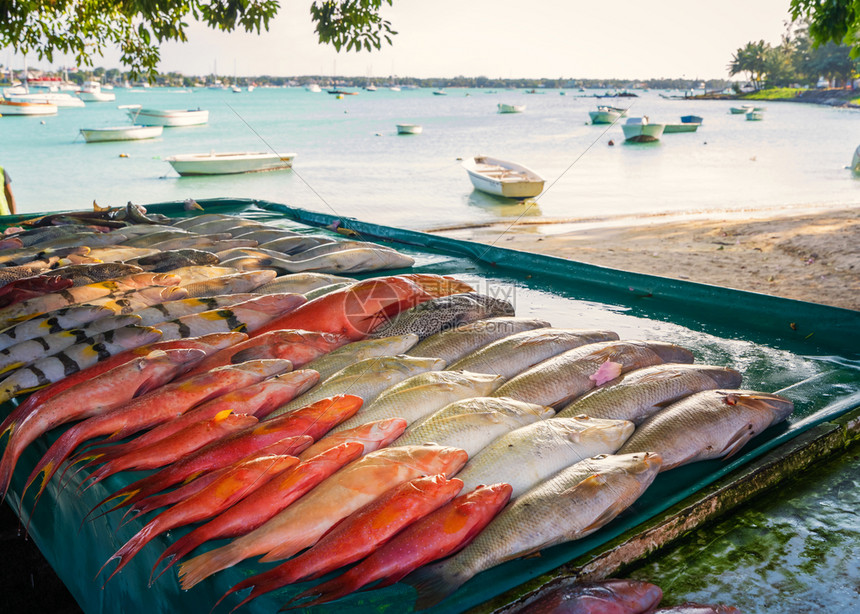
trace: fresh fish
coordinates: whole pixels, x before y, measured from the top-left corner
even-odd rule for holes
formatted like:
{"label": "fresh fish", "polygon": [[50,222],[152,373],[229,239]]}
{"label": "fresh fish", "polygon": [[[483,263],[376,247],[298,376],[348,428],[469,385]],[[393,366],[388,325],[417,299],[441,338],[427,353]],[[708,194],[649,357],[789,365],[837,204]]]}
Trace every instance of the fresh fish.
{"label": "fresh fish", "polygon": [[263,294],[284,292],[304,294],[312,290],[337,283],[348,282],[352,283],[356,281],[355,279],[326,274],[316,273],[296,273],[277,277],[256,289],[256,292]]}
{"label": "fresh fish", "polygon": [[213,220],[208,220],[191,225],[182,227],[183,229],[200,234],[228,233],[233,237],[239,236],[244,228],[249,230],[256,229],[265,228],[265,226],[249,220],[233,216],[228,216],[229,219]]}
{"label": "fresh fish", "polygon": [[542,362],[511,379],[498,389],[493,396],[508,396],[516,399],[548,406],[556,406],[571,401],[599,385],[631,370],[668,362],[689,363],[693,361],[692,353],[682,347],[671,344],[651,341],[610,341],[585,345],[562,353]]}
{"label": "fresh fish", "polygon": [[312,271],[327,273],[359,273],[383,270],[409,268],[415,263],[414,258],[390,249],[374,248],[356,248],[347,250],[323,254],[300,260],[273,259],[273,265],[286,272],[293,273]]}
{"label": "fresh fish", "polygon": [[304,294],[309,301],[320,297],[335,291],[343,289],[353,284],[355,282],[341,282],[314,289]]}
{"label": "fresh fish", "polygon": [[328,434],[299,455],[300,460],[306,460],[345,443],[360,443],[363,447],[363,455],[386,447],[400,436],[406,428],[406,421],[401,418],[394,418],[364,424],[352,429]]}
{"label": "fresh fish", "polygon": [[144,257],[127,260],[128,263],[136,265],[148,271],[155,272],[163,272],[185,266],[214,265],[220,264],[218,257],[211,253],[202,250],[186,249],[181,249],[157,253]]}
{"label": "fresh fish", "polygon": [[453,402],[473,397],[484,397],[500,386],[504,379],[499,376],[458,371],[429,371],[411,377],[386,389],[372,403],[368,402],[356,416],[339,425],[336,430],[341,431],[356,427],[366,422],[396,417],[404,418],[410,424],[420,421]]}
{"label": "fresh fish", "polygon": [[34,411],[3,423],[3,435],[8,433],[9,438],[0,463],[0,493],[5,496],[15,466],[24,449],[38,437],[57,426],[74,420],[87,418],[123,405],[136,396],[147,392],[164,384],[204,356],[200,350],[170,350],[152,352],[68,389],[37,406]]}
{"label": "fresh fish", "polygon": [[[161,251],[169,251],[175,249],[191,248],[192,249],[204,249],[204,251],[211,251],[207,247],[212,245],[221,240],[229,239],[232,237],[227,233],[221,233],[205,235],[201,235],[194,233],[176,233],[171,237],[167,237],[150,245],[154,249]],[[126,245],[130,244],[127,240]]]}
{"label": "fresh fish", "polygon": [[576,400],[558,413],[559,417],[571,417],[582,414],[595,418],[626,419],[637,425],[664,407],[694,393],[717,388],[737,388],[743,379],[740,373],[731,368],[703,365],[693,365],[668,363],[631,371],[617,380],[608,383]]}
{"label": "fresh fish", "polygon": [[515,500],[504,510],[465,548],[453,557],[419,570],[406,580],[420,592],[415,609],[421,609],[438,602],[478,573],[511,559],[526,556],[553,545],[582,538],[603,526],[634,502],[652,482],[661,466],[658,454],[644,453],[619,456],[604,456],[583,461],[565,469]]}
{"label": "fresh fish", "polygon": [[0,307],[4,307],[46,294],[60,291],[72,286],[73,282],[58,276],[41,275],[15,280],[0,287]]}
{"label": "fresh fish", "polygon": [[334,350],[312,361],[307,367],[319,372],[321,381],[324,381],[345,367],[370,358],[403,354],[418,342],[418,336],[411,334],[352,342]]}
{"label": "fresh fish", "polygon": [[80,229],[70,226],[51,226],[49,227],[35,228],[14,234],[13,236],[19,239],[24,247],[28,247],[57,238],[61,238],[71,236],[75,236],[80,233]]}
{"label": "fresh fish", "polygon": [[72,281],[74,286],[78,286],[116,279],[137,273],[143,272],[142,268],[136,266],[117,262],[107,262],[99,264],[70,265],[51,270],[51,275],[56,275]]}
{"label": "fresh fish", "polygon": [[290,360],[294,368],[303,367],[315,359],[341,346],[346,341],[341,337],[324,333],[295,330],[283,330],[270,332],[227,348],[205,359],[191,374],[208,370],[215,367],[254,359],[271,358],[279,358]]}
{"label": "fresh fish", "polygon": [[148,256],[159,253],[157,249],[138,247],[130,247],[118,245],[112,245],[98,248],[92,248],[87,255],[104,263],[117,263],[134,259]]}
{"label": "fresh fish", "polygon": [[69,329],[23,341],[8,347],[0,351],[0,374],[8,372],[29,365],[43,357],[54,354],[95,335],[133,324],[140,324],[140,318],[134,315],[122,316],[111,315],[98,319],[80,328]]}
{"label": "fresh fish", "polygon": [[234,268],[241,272],[264,271],[269,271],[277,275],[283,272],[277,267],[272,265],[272,258],[259,256],[236,256],[228,258],[219,258],[220,262],[222,266]]}
{"label": "fresh fish", "polygon": [[472,292],[447,296],[427,301],[399,314],[373,331],[374,337],[413,333],[418,335],[422,340],[439,332],[455,328],[460,325],[491,317],[514,315],[514,307],[509,302]]}
{"label": "fresh fish", "polygon": [[240,239],[249,239],[256,240],[259,245],[283,238],[290,237],[300,236],[299,233],[279,228],[272,228],[262,229],[256,228],[244,227],[239,229],[239,233],[235,234],[235,238]]}
{"label": "fresh fish", "polygon": [[347,464],[363,455],[363,445],[357,442],[347,442],[331,448],[320,454],[308,458],[295,467],[281,473],[215,518],[174,542],[158,559],[153,568],[153,573],[163,559],[170,561],[161,574],[202,543],[215,539],[240,536],[255,530]]}
{"label": "fresh fish", "polygon": [[257,529],[223,546],[200,555],[180,565],[179,576],[183,589],[188,589],[213,573],[231,566],[251,556],[264,555],[261,560],[267,562],[286,558],[315,543],[335,524],[397,485],[423,475],[443,474],[449,476],[456,474],[468,458],[462,450],[437,446],[419,446],[379,450],[364,456],[343,468],[306,495]]}
{"label": "fresh fish", "polygon": [[506,317],[499,317],[477,321],[437,333],[426,338],[410,351],[409,355],[420,356],[435,356],[445,359],[450,365],[481,348],[495,341],[521,332],[548,327],[549,323],[543,320],[528,318]]}
{"label": "fresh fish", "polygon": [[284,317],[276,320],[261,330],[258,335],[271,330],[290,328],[326,332],[346,335],[352,341],[363,339],[383,319],[437,296],[442,296],[459,286],[441,276],[430,274],[408,276],[392,276],[365,280],[318,298]]}
{"label": "fresh fish", "polygon": [[231,238],[214,242],[210,245],[201,246],[197,248],[214,254],[233,249],[258,247],[258,241],[252,239],[236,238]]}
{"label": "fresh fish", "polygon": [[9,327],[0,332],[0,348],[7,348],[21,342],[50,334],[81,327],[88,323],[115,314],[112,310],[106,307],[85,305],[68,307],[41,315]]}
{"label": "fresh fish", "polygon": [[612,331],[546,328],[540,328],[514,334],[491,343],[449,365],[449,369],[461,369],[489,373],[497,373],[509,379],[545,360],[569,350],[592,343],[618,340],[618,335]]}
{"label": "fresh fish", "polygon": [[242,605],[263,594],[304,579],[314,579],[368,556],[402,529],[447,503],[459,493],[463,485],[458,478],[448,479],[443,475],[431,475],[416,478],[396,486],[344,519],[307,551],[273,569],[246,579],[233,586],[227,594],[251,587],[252,591],[238,606]]}
{"label": "fresh fish", "polygon": [[553,583],[552,588],[540,589],[537,595],[531,596],[512,607],[504,608],[504,614],[642,614],[652,612],[662,598],[662,590],[655,585],[642,581],[623,579],[610,579],[596,582],[577,582],[563,579],[561,584]]}
{"label": "fresh fish", "polygon": [[250,362],[234,366],[220,368],[183,382],[165,385],[105,414],[92,417],[69,428],[53,443],[30,474],[25,486],[25,491],[42,475],[42,482],[36,496],[37,500],[64,460],[82,443],[100,436],[107,436],[106,441],[115,441],[160,424],[181,415],[196,405],[221,395],[235,388],[247,386],[284,371],[290,367],[288,361],[267,360]]}
{"label": "fresh fish", "polygon": [[338,241],[317,245],[297,253],[287,256],[287,260],[305,260],[314,257],[352,249],[370,249],[396,251],[394,248],[384,245],[370,242],[348,240],[346,241]]}
{"label": "fresh fish", "polygon": [[117,315],[125,315],[132,314],[155,305],[187,298],[187,292],[184,288],[174,287],[151,287],[107,296],[78,304],[81,305],[102,306],[111,310]]}
{"label": "fresh fish", "polygon": [[483,486],[459,496],[452,501],[406,528],[360,563],[343,574],[327,582],[313,587],[299,595],[297,599],[313,596],[314,601],[302,603],[299,607],[309,607],[339,598],[357,590],[377,580],[381,580],[374,588],[380,588],[398,582],[417,568],[455,553],[472,541],[509,501],[511,490],[509,485],[501,483],[488,486]]}
{"label": "fresh fish", "polygon": [[0,267],[0,285],[4,285],[17,280],[37,275],[48,270],[48,268],[58,261],[57,256],[46,260],[32,261],[19,266]]}
{"label": "fresh fish", "polygon": [[150,325],[177,319],[185,316],[202,312],[227,308],[232,306],[258,297],[254,294],[246,293],[247,294],[224,295],[205,298],[186,298],[153,305],[134,312],[141,319],[141,325]]}
{"label": "fresh fish", "polygon": [[182,285],[191,297],[198,297],[213,296],[224,294],[253,292],[257,294],[264,294],[257,291],[259,287],[275,277],[275,271],[248,271]]}
{"label": "fresh fish", "polygon": [[793,410],[793,403],[786,398],[773,394],[744,390],[709,390],[692,395],[665,408],[643,422],[619,452],[626,453],[648,450],[664,455],[663,471],[696,461],[731,457],[741,449],[749,440],[769,427],[787,419]]}
{"label": "fresh fish", "polygon": [[511,431],[553,416],[554,412],[551,408],[513,400],[507,398],[477,397],[453,402],[424,419],[412,425],[392,445],[418,445],[431,442],[436,444],[461,448],[472,458],[496,439]]}
{"label": "fresh fish", "polygon": [[[233,220],[238,221],[244,219],[236,216],[221,214],[201,214],[183,218],[171,220],[171,227],[183,230],[190,230],[194,227],[199,226],[208,222],[215,221]],[[193,232],[197,232],[195,229]]]}
{"label": "fresh fish", "polygon": [[88,255],[90,252],[90,247],[78,245],[73,247],[60,247],[56,248],[46,247],[41,247],[26,248],[18,250],[7,250],[8,254],[0,255],[0,266],[5,267],[17,267],[36,260],[46,260],[53,257],[62,258],[72,255]]}
{"label": "fresh fish", "polygon": [[166,249],[161,247],[156,247],[156,244],[167,241],[185,240],[194,239],[195,235],[191,233],[177,233],[175,228],[165,228],[158,231],[132,237],[123,242],[122,246],[148,248],[152,248],[158,251],[163,251]]}
{"label": "fresh fish", "polygon": [[336,241],[329,237],[310,235],[299,235],[283,237],[270,241],[260,243],[259,247],[288,255],[295,254],[320,245],[330,244]]}
{"label": "fresh fish", "polygon": [[241,247],[223,250],[215,254],[220,260],[225,261],[238,258],[248,257],[264,259],[268,258],[281,259],[285,258],[284,254],[279,252],[267,249],[263,247]]}
{"label": "fresh fish", "polygon": [[[400,355],[365,359],[343,369],[288,404],[273,412],[273,416],[291,412],[303,406],[323,398],[347,393],[356,395],[364,399],[365,404],[370,404],[386,389],[408,378],[423,372],[442,369],[445,364],[443,360],[431,358],[414,358]],[[358,426],[353,422],[350,426]],[[313,369],[311,365],[307,367]]]}
{"label": "fresh fish", "polygon": [[192,337],[219,332],[252,332],[274,319],[294,309],[306,301],[302,295],[288,294],[259,296],[228,307],[187,315],[179,318],[158,323],[153,326],[162,332],[164,340]]}
{"label": "fresh fish", "polygon": [[191,283],[197,282],[239,273],[239,271],[230,267],[205,265],[203,266],[189,266],[172,269],[167,273],[176,275],[181,278],[180,286],[185,286]]}
{"label": "fresh fish", "polygon": [[154,342],[161,337],[161,331],[150,327],[127,326],[99,334],[53,355],[41,359],[29,366],[19,369],[0,382],[0,402],[4,402],[14,397],[37,389],[58,381],[70,375],[126,350]]}
{"label": "fresh fish", "polygon": [[732,606],[720,605],[711,605],[692,602],[688,602],[680,605],[654,610],[652,614],[741,614],[741,610]]}
{"label": "fresh fish", "polygon": [[620,448],[633,432],[634,426],[630,421],[593,419],[585,416],[574,418],[553,418],[536,422],[509,432],[496,439],[471,458],[459,477],[464,481],[464,488],[471,489],[479,485],[502,481],[514,487],[512,497],[516,498],[562,469],[587,458],[600,454],[611,454]]}
{"label": "fresh fish", "polygon": [[99,571],[99,575],[113,559],[119,559],[119,563],[107,580],[109,580],[118,572],[150,541],[159,534],[175,528],[210,518],[225,510],[282,472],[298,464],[298,459],[292,456],[282,455],[259,458],[240,464],[220,479],[193,496],[164,511],[148,523],[111,557]]}

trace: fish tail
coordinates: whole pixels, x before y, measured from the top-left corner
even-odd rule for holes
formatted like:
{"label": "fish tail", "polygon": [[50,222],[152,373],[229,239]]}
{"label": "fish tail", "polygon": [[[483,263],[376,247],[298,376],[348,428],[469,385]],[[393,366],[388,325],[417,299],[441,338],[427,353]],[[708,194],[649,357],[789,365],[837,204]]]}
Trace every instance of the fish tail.
{"label": "fish tail", "polygon": [[6,448],[0,461],[0,502],[4,499],[9,487],[17,458],[17,456],[12,447],[14,442],[10,441]]}
{"label": "fish tail", "polygon": [[181,564],[178,572],[179,580],[183,590],[187,590],[214,573],[240,562],[244,557],[240,549],[233,543],[204,553]]}
{"label": "fish tail", "polygon": [[95,505],[83,518],[82,522],[86,520],[90,515],[103,505],[108,503],[116,499],[120,499],[120,501],[110,508],[94,517],[93,520],[105,515],[124,506],[138,494],[140,490],[133,490],[129,491],[120,491],[104,499]]}
{"label": "fish tail", "polygon": [[97,578],[109,563],[115,559],[119,559],[119,564],[105,581],[105,585],[117,573],[154,537],[158,534],[157,525],[155,521],[146,525],[105,562],[96,575]]}
{"label": "fish tail", "polygon": [[457,573],[450,565],[444,564],[434,565],[421,568],[406,578],[405,582],[415,588],[418,593],[414,609],[419,610],[426,609],[435,605],[456,591],[469,577]]}
{"label": "fish tail", "polygon": [[77,445],[79,441],[77,427],[72,427],[63,434],[48,450],[33,470],[28,478],[22,494],[23,495],[41,474],[42,480],[39,490],[36,496],[37,501],[42,494],[48,483],[57,471],[62,463],[69,455]]}
{"label": "fish tail", "polygon": [[[341,598],[361,588],[366,583],[356,574],[352,574],[349,571],[327,582],[314,586],[293,598],[284,609],[291,609],[301,607],[310,607],[318,605]],[[306,598],[313,598],[310,602],[297,603]]]}

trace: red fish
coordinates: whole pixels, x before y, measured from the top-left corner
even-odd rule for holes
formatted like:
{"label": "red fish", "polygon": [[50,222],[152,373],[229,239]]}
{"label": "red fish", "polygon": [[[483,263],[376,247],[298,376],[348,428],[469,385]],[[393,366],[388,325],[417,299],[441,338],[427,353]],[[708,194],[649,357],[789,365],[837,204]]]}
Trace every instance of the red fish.
{"label": "red fish", "polygon": [[396,486],[340,522],[310,549],[275,568],[242,581],[230,589],[219,602],[229,594],[253,586],[252,593],[240,603],[237,608],[267,592],[304,579],[313,579],[367,556],[389,540],[401,530],[453,499],[462,488],[463,482],[456,478],[448,479],[443,475],[434,475],[414,479]]}
{"label": "red fish", "polygon": [[101,435],[108,436],[111,441],[126,437],[146,428],[150,428],[181,414],[197,404],[223,394],[233,388],[253,384],[290,366],[288,361],[269,360],[265,361],[254,361],[231,367],[223,367],[200,375],[190,380],[161,387],[103,415],[93,417],[70,428],[57,439],[36,466],[28,479],[24,490],[26,491],[39,475],[44,475],[37,499],[61,464],[77,446],[83,442]]}
{"label": "red fish", "polygon": [[718,605],[710,605],[691,602],[672,607],[662,608],[655,610],[653,614],[741,614],[740,610],[732,606]]}
{"label": "red fish", "polygon": [[162,560],[171,560],[155,579],[199,545],[211,540],[243,535],[257,528],[301,497],[335,472],[364,453],[363,445],[357,442],[348,442],[336,446],[299,464],[290,470],[282,473],[247,497],[206,524],[179,539],[166,550],[156,562],[153,568],[153,574]]}
{"label": "red fish", "polygon": [[347,442],[360,442],[364,447],[364,454],[386,447],[395,440],[404,432],[408,425],[407,421],[401,418],[391,418],[367,423],[354,428],[330,434],[322,438],[302,453],[299,457],[305,460],[323,453],[327,450]]}
{"label": "red fish", "polygon": [[53,276],[41,275],[17,280],[0,287],[0,308],[20,302],[40,295],[59,291],[72,286],[74,282],[70,279],[66,279],[56,275]]}
{"label": "red fish", "polygon": [[419,567],[454,553],[466,546],[501,510],[509,501],[512,490],[511,485],[500,483],[489,486],[480,486],[471,492],[463,494],[431,514],[408,527],[359,564],[340,576],[310,589],[299,595],[296,600],[315,596],[313,601],[301,604],[302,607],[315,605],[337,599],[377,580],[382,580],[376,587],[384,587],[395,583]]}
{"label": "red fish", "polygon": [[7,420],[4,432],[9,432],[9,438],[0,463],[0,494],[5,495],[17,461],[26,447],[38,437],[56,426],[75,420],[92,417],[121,406],[137,396],[158,388],[204,357],[204,352],[194,349],[156,351],[135,359],[70,388],[35,407],[19,419]]}
{"label": "red fish", "polygon": [[557,586],[539,590],[537,595],[526,598],[509,613],[532,614],[641,614],[653,611],[662,598],[662,590],[655,585],[642,581],[623,579],[609,579],[603,581],[578,583],[564,582]]}
{"label": "red fish", "polygon": [[237,466],[227,474],[192,497],[179,503],[156,517],[146,525],[110,558],[100,570],[98,574],[114,559],[121,560],[116,568],[106,580],[110,580],[119,571],[152,539],[165,531],[209,518],[228,508],[267,482],[279,473],[296,465],[299,461],[294,456],[268,456],[243,463]]}
{"label": "red fish", "polygon": [[347,338],[331,334],[300,330],[276,330],[258,336],[220,351],[210,356],[188,374],[192,375],[219,366],[255,359],[272,358],[280,358],[290,360],[294,368],[299,368],[320,356],[346,344]]}

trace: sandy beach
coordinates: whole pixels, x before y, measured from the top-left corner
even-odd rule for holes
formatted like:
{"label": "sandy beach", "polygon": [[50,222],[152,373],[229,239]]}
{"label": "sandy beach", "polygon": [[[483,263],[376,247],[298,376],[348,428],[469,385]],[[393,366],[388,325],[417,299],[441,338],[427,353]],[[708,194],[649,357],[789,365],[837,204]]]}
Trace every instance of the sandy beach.
{"label": "sandy beach", "polygon": [[762,293],[856,310],[860,310],[860,207],[838,209],[738,212],[681,219],[653,216],[594,221],[542,220],[523,218],[515,221],[481,225],[450,227],[434,231],[438,234],[520,250],[552,255],[585,263]]}

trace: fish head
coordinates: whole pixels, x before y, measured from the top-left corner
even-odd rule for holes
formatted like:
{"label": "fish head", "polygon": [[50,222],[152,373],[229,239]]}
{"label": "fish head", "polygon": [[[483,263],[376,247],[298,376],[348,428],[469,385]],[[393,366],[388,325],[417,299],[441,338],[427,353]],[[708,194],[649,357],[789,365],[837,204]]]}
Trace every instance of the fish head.
{"label": "fish head", "polygon": [[250,427],[258,423],[258,419],[254,415],[244,414],[236,414],[229,410],[223,410],[210,420],[214,425],[218,425],[229,430],[239,430]]}
{"label": "fish head", "polygon": [[425,475],[442,474],[453,476],[463,467],[468,460],[468,455],[463,449],[433,444],[426,444],[422,445],[411,445],[394,448],[381,449],[373,453],[375,457],[411,467],[416,473]]}
{"label": "fish head", "polygon": [[460,507],[460,511],[465,514],[470,514],[475,512],[475,508],[479,511],[491,517],[496,515],[509,501],[511,497],[513,489],[511,485],[506,483],[497,483],[489,485],[480,485],[468,493],[465,493],[457,500],[456,505]]}
{"label": "fish head", "polygon": [[365,336],[388,321],[402,311],[431,298],[420,286],[406,279],[398,277],[386,277],[364,280],[317,298],[311,303],[325,304],[328,308],[339,311],[353,332]]}
{"label": "fish head", "polygon": [[306,413],[310,415],[318,416],[318,419],[324,417],[328,421],[334,424],[338,424],[351,417],[360,409],[363,404],[363,399],[357,395],[345,394],[340,394],[332,397],[321,399],[305,407],[291,412],[287,415],[294,415],[298,412]]}
{"label": "fish head", "polygon": [[448,478],[443,474],[435,474],[415,478],[408,483],[408,487],[416,491],[425,497],[435,499],[442,497],[448,499],[450,499],[457,495],[463,488],[463,481],[457,478]]}
{"label": "fish head", "polygon": [[721,390],[717,393],[722,397],[725,404],[729,406],[740,406],[761,415],[765,421],[763,428],[776,424],[786,419],[793,412],[794,406],[793,402],[783,397],[773,394],[750,391],[741,391]]}
{"label": "fish head", "polygon": [[294,388],[293,397],[297,396],[303,393],[318,383],[320,377],[318,372],[308,369],[303,369],[278,375],[270,380],[278,383],[284,386],[288,386]]}
{"label": "fish head", "polygon": [[364,442],[365,454],[376,450],[385,448],[403,434],[409,424],[404,418],[390,418],[388,419],[380,420],[367,423],[349,431],[345,431],[342,433],[350,433],[358,440]]}

